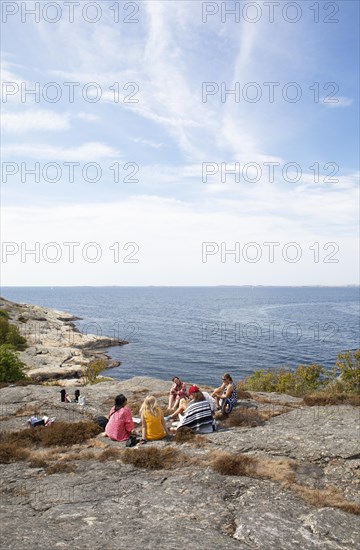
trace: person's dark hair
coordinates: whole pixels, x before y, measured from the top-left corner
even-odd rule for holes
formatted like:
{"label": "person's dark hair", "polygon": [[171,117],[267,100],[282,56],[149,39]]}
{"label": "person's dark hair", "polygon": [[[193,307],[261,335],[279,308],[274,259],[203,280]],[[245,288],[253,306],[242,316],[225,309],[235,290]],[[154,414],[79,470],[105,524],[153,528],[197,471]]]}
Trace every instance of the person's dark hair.
{"label": "person's dark hair", "polygon": [[180,384],[181,382],[181,381],[179,377],[177,376],[173,376],[172,381],[173,382],[175,382],[175,379],[179,380]]}
{"label": "person's dark hair", "polygon": [[116,411],[122,408],[127,400],[127,398],[122,394],[120,394],[115,397],[115,403],[114,407]]}
{"label": "person's dark hair", "polygon": [[200,390],[196,392],[195,392],[190,395],[190,399],[191,398],[193,402],[198,402],[206,400],[202,392]]}
{"label": "person's dark hair", "polygon": [[223,376],[223,378],[225,378],[231,382],[233,382],[233,380],[230,374],[229,373],[225,373]]}

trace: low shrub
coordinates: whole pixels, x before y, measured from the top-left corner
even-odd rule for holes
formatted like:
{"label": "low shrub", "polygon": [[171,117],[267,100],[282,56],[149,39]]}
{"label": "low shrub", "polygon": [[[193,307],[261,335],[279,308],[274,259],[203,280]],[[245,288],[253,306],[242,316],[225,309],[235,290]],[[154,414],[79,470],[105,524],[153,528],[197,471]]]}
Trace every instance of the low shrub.
{"label": "low shrub", "polygon": [[[324,401],[325,394],[329,395],[329,402],[336,403],[345,402],[345,394],[352,395],[360,394],[360,349],[353,351],[349,351],[338,354],[336,365],[334,369],[328,370],[317,364],[307,365],[300,365],[293,371],[286,369],[261,370],[255,371],[253,375],[243,380],[237,384],[238,392],[243,392],[247,390],[258,392],[273,392],[284,393],[299,397],[303,397],[310,394],[309,404],[314,399],[313,394],[317,393],[321,394],[319,401]],[[330,399],[330,395],[334,396]]]}
{"label": "low shrub", "polygon": [[172,468],[177,463],[178,453],[175,449],[170,447],[164,448],[142,446],[134,449],[126,449],[122,455],[122,461],[127,464],[131,464],[138,468],[150,469],[151,470]]}

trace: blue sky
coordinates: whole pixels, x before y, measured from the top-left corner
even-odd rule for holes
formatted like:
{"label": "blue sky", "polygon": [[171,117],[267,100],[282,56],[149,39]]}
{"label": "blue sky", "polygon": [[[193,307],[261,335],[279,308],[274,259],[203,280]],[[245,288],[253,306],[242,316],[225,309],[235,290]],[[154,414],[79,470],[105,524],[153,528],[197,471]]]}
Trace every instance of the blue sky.
{"label": "blue sky", "polygon": [[[359,7],[358,2],[295,2],[302,14],[294,24],[285,19],[296,17],[292,7],[284,13],[285,1],[275,10],[272,24],[263,1],[256,3],[260,20],[251,24],[241,11],[238,23],[229,15],[221,22],[221,10],[237,7],[242,10],[246,2],[151,1],[126,3],[98,1],[99,22],[85,21],[81,11],[87,2],[74,11],[74,23],[68,22],[68,10],[63,2],[56,2],[61,18],[57,23],[48,23],[40,11],[40,22],[22,12],[23,2],[3,2],[10,6],[2,19],[2,66],[3,94],[2,167],[8,175],[2,186],[2,240],[11,244],[3,249],[2,273],[3,285],[94,285],[329,284],[357,284],[358,191],[359,103],[358,73]],[[221,262],[220,247],[232,248],[239,241],[241,253],[246,243],[256,243],[262,257],[256,262],[228,255]],[[299,262],[286,261],[280,252],[271,263],[265,242],[276,242],[278,251],[293,241],[302,252]],[[220,163],[259,166],[261,173],[250,166],[249,178],[241,172],[240,183],[230,174],[222,182]],[[36,83],[51,96],[58,89],[63,95],[57,103],[28,96],[21,102],[21,88],[32,89]],[[59,166],[58,181],[52,168],[37,183],[31,175],[21,178],[21,169],[32,168],[37,161],[42,172],[49,162]],[[220,93],[202,98],[202,89],[205,84],[239,90],[239,101],[229,94],[222,103]],[[98,262],[86,261],[80,251],[90,242],[96,242],[102,253]],[[86,101],[80,92],[95,82],[102,95],[98,102]],[[84,179],[82,170],[87,163],[96,163],[102,169],[99,181],[91,182],[94,170]],[[126,243],[136,243],[138,263],[124,262]],[[204,259],[203,243],[214,243],[220,250]],[[220,168],[204,182],[204,162]],[[38,241],[41,256],[21,255],[21,249],[33,248]],[[79,242],[73,262],[69,260],[67,242]],[[300,169],[298,182],[292,166],[283,178],[283,167],[294,162]],[[81,164],[74,169],[75,181],[69,181],[69,161]],[[276,163],[274,181],[269,181],[267,163]],[[273,103],[269,101],[269,82],[276,82]],[[115,262],[112,246],[117,241],[121,261]],[[69,82],[76,83],[73,102],[69,102]],[[336,262],[323,261],[334,246]],[[313,5],[319,5],[319,23],[314,22]],[[319,262],[310,247],[319,242]],[[118,5],[120,21],[115,23],[113,6]],[[114,182],[114,165],[119,167],[120,181]],[[118,83],[119,101],[114,102],[114,83]],[[137,182],[122,181],[134,171]],[[96,7],[89,7],[88,18],[94,17]],[[290,101],[300,89],[301,96],[297,102]],[[260,93],[259,101],[251,102],[254,93]],[[139,101],[124,104],[125,96]],[[125,17],[139,20],[125,24]],[[26,2],[26,8],[34,7],[35,2]],[[251,7],[247,17],[255,18]],[[8,171],[20,167],[15,175]],[[53,18],[54,10],[44,15]],[[11,15],[14,5],[20,9]]]}

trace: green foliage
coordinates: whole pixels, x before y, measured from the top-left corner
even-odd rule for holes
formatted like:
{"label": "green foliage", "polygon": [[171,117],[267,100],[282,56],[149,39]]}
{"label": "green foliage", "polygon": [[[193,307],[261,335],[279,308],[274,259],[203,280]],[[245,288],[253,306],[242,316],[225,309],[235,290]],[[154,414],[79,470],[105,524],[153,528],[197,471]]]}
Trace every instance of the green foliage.
{"label": "green foliage", "polygon": [[12,383],[26,378],[23,370],[25,366],[23,362],[19,359],[16,352],[12,346],[2,344],[4,345],[0,345],[0,382],[7,382]]}
{"label": "green foliage", "polygon": [[13,325],[8,322],[7,318],[0,316],[0,345],[5,344],[9,344],[13,346],[17,350],[24,350],[26,347],[26,339],[22,336],[21,336],[17,327]]}
{"label": "green foliage", "polygon": [[343,353],[339,353],[337,358],[335,375],[340,374],[340,380],[336,381],[336,385],[345,392],[354,393],[360,393],[360,349],[353,351],[348,351]]}
{"label": "green foliage", "polygon": [[5,310],[0,309],[0,317],[8,319],[9,317],[9,313]]}
{"label": "green foliage", "polygon": [[360,350],[355,350],[338,354],[336,366],[331,372],[320,365],[314,364],[308,366],[300,365],[293,371],[283,368],[284,369],[261,370],[255,371],[253,375],[238,383],[237,387],[238,391],[242,391],[246,390],[258,392],[278,392],[300,397],[307,395],[311,396],[312,401],[316,402],[316,395],[321,396],[321,401],[338,402],[344,402],[346,396],[360,393]]}
{"label": "green foliage", "polygon": [[83,366],[83,376],[84,384],[95,384],[99,382],[98,376],[101,372],[105,370],[107,365],[105,360],[100,358],[101,359],[95,359],[91,361],[87,364]]}
{"label": "green foliage", "polygon": [[272,392],[284,393],[295,396],[302,396],[309,392],[322,388],[326,382],[325,371],[321,365],[314,364],[309,366],[299,365],[294,372],[287,369],[261,370],[257,371],[245,381],[245,385],[242,385],[242,389],[247,389],[251,391]]}

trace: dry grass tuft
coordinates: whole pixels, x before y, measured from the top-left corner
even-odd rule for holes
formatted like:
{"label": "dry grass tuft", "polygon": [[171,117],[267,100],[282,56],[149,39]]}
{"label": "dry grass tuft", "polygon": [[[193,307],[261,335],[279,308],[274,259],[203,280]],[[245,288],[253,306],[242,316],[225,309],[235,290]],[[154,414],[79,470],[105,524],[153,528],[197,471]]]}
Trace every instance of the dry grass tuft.
{"label": "dry grass tuft", "polygon": [[337,508],[349,513],[360,515],[360,504],[346,500],[336,488],[332,487],[325,489],[314,489],[297,484],[293,484],[290,488],[294,491],[306,501],[316,507],[332,507]]}
{"label": "dry grass tuft", "polygon": [[283,407],[282,409],[277,409],[279,410],[272,409],[262,410],[258,412],[260,418],[266,421],[274,417],[290,412],[288,408]]}
{"label": "dry grass tuft", "polygon": [[31,468],[46,468],[49,466],[47,462],[43,458],[37,457],[39,458],[35,457],[30,461],[29,466]]}
{"label": "dry grass tuft", "polygon": [[176,431],[175,438],[176,443],[180,443],[193,442],[195,439],[195,435],[193,431],[188,427],[185,426],[180,428]]}
{"label": "dry grass tuft", "polygon": [[28,416],[29,417],[33,415],[35,416],[39,416],[40,414],[40,407],[38,403],[27,403],[23,405],[15,412],[15,416],[18,417]]}
{"label": "dry grass tuft", "polygon": [[102,462],[104,461],[111,460],[116,460],[120,458],[123,452],[123,451],[114,447],[108,447],[108,448],[104,450],[100,453],[97,455],[97,459]]}
{"label": "dry grass tuft", "polygon": [[58,462],[51,465],[46,468],[46,474],[48,475],[52,475],[58,473],[72,473],[76,471],[76,468],[73,464],[65,462]]}
{"label": "dry grass tuft", "polygon": [[296,471],[296,462],[286,459],[274,460],[257,458],[242,454],[237,455],[229,453],[219,452],[221,453],[212,453],[213,458],[211,463],[214,470],[223,475],[246,476],[261,479],[268,479],[280,483],[284,488],[294,492],[310,504],[317,507],[331,507],[340,509],[349,513],[360,515],[360,504],[346,500],[336,488],[332,487],[325,489],[316,489],[301,485],[296,482],[295,469]]}
{"label": "dry grass tuft", "polygon": [[225,417],[224,424],[229,427],[255,427],[260,425],[264,425],[264,421],[259,414],[255,408],[239,407],[241,408],[235,408],[229,415]]}
{"label": "dry grass tuft", "polygon": [[234,454],[222,452],[218,452],[213,454],[212,466],[215,471],[223,475],[241,476],[256,477],[256,471],[259,460],[254,457],[243,454]]}
{"label": "dry grass tuft", "polygon": [[287,485],[295,483],[296,477],[295,471],[296,469],[296,462],[286,459],[258,459],[256,471],[256,477],[263,479],[267,479],[281,483]]}
{"label": "dry grass tuft", "polygon": [[11,445],[19,449],[27,449],[36,446],[50,447],[57,446],[62,446],[66,447],[85,442],[102,431],[100,427],[92,422],[88,421],[84,422],[71,423],[59,422],[47,427],[28,428],[20,431],[1,434],[1,445],[5,447]]}
{"label": "dry grass tuft", "polygon": [[252,398],[251,394],[247,391],[244,390],[240,388],[238,391],[238,399],[252,399]]}
{"label": "dry grass tuft", "polygon": [[175,448],[169,447],[163,448],[142,446],[134,449],[126,449],[122,454],[122,461],[127,464],[132,464],[134,467],[154,470],[159,469],[167,469],[172,468],[177,465],[182,465],[184,462],[184,457],[180,457],[179,453]]}
{"label": "dry grass tuft", "polygon": [[19,446],[14,443],[0,443],[0,463],[7,464],[13,462],[21,461],[27,459],[29,455],[29,451]]}
{"label": "dry grass tuft", "polygon": [[55,423],[41,431],[41,444],[46,447],[58,445],[69,446],[82,443],[102,432],[102,428],[92,422],[88,421],[86,422],[69,423],[61,422]]}
{"label": "dry grass tuft", "polygon": [[360,395],[352,394],[354,395],[343,393],[334,393],[334,394],[323,392],[317,392],[315,393],[306,395],[303,399],[304,403],[309,406],[316,406],[333,405],[344,404],[356,406],[360,406]]}

